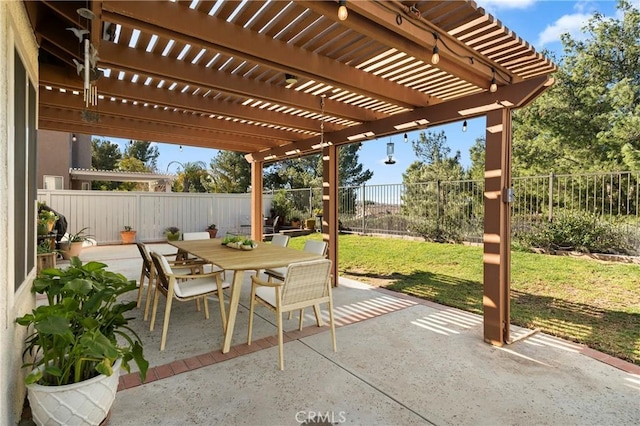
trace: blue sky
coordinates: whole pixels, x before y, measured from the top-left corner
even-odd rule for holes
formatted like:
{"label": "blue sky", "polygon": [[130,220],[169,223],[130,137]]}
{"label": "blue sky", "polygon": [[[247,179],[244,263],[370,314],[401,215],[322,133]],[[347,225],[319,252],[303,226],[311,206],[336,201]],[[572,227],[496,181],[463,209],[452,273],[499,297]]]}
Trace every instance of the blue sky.
{"label": "blue sky", "polygon": [[[575,38],[581,38],[580,29],[596,10],[606,16],[614,17],[617,3],[613,0],[606,1],[532,0],[476,0],[477,4],[498,19],[507,27],[535,47],[538,52],[544,49],[552,51],[559,57],[562,53],[560,34],[569,33]],[[389,137],[365,142],[360,152],[360,160],[365,167],[373,171],[374,175],[369,184],[402,183],[402,174],[416,158],[411,147],[411,143],[404,144],[402,133],[390,138],[395,144],[395,165],[385,165],[386,153],[386,143],[390,141]],[[468,120],[468,130],[462,133],[462,122],[427,129],[436,132],[444,130],[452,153],[459,150],[462,157],[462,164],[466,167],[470,166],[469,149],[477,138],[484,135],[485,122],[484,118]],[[203,161],[207,164],[215,155],[217,150],[183,146],[181,151],[178,145],[158,144],[160,155],[158,161],[159,172],[176,172],[178,166],[174,164],[168,166],[171,161],[187,162]],[[123,146],[128,142],[121,139],[107,138]],[[409,140],[417,139],[418,132],[408,132]]]}

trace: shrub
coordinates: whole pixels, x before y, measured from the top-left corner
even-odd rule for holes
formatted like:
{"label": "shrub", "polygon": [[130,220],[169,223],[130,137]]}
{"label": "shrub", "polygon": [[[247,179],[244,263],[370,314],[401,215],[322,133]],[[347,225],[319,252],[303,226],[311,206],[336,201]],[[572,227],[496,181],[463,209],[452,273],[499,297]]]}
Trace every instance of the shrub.
{"label": "shrub", "polygon": [[574,212],[557,214],[553,221],[534,224],[528,229],[514,233],[515,242],[526,247],[535,247],[553,251],[560,249],[571,250],[588,253],[593,252],[619,254],[629,254],[632,250],[624,235],[610,223],[602,221],[594,214]]}

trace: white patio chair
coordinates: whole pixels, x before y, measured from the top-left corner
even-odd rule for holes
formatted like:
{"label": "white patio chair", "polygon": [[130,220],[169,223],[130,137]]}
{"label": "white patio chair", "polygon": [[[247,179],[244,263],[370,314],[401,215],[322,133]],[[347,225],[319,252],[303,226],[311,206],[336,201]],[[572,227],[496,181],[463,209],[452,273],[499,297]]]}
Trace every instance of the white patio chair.
{"label": "white patio chair", "polygon": [[[284,370],[282,313],[313,306],[318,327],[323,325],[319,304],[324,303],[328,304],[330,326],[332,338],[333,350],[337,351],[330,279],[331,261],[327,259],[321,259],[312,261],[292,263],[286,269],[285,280],[281,282],[265,282],[252,275],[252,283],[250,303],[250,312],[247,341],[247,345],[251,345],[254,310],[256,301],[275,311],[278,331],[279,355],[279,369]],[[301,331],[303,320],[301,315],[299,328]]]}
{"label": "white patio chair", "polygon": [[290,240],[290,236],[281,234],[277,234],[272,237],[271,244],[283,247],[287,247]]}
{"label": "white patio chair", "polygon": [[[326,241],[307,240],[302,251],[319,254],[323,256],[326,256],[328,245]],[[278,267],[280,268],[266,269],[264,273],[268,276],[268,280],[272,281],[273,278],[284,281],[287,268],[285,267]]]}
{"label": "white patio chair", "polygon": [[163,294],[166,298],[166,303],[160,348],[161,352],[165,347],[173,298],[179,301],[187,301],[202,298],[204,302],[205,319],[209,319],[208,296],[218,296],[223,332],[226,326],[226,316],[223,289],[230,287],[230,283],[222,281],[220,271],[207,274],[191,274],[187,275],[175,274],[165,257],[155,252],[150,252],[156,273],[156,289],[154,293],[154,299],[150,325],[150,332],[154,329],[159,293]]}

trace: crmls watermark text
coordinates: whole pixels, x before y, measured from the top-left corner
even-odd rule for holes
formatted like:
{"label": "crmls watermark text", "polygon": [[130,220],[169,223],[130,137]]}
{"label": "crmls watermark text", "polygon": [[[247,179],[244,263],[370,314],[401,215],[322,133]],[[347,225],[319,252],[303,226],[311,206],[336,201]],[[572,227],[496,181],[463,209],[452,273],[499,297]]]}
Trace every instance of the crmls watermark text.
{"label": "crmls watermark text", "polygon": [[324,425],[333,424],[337,424],[346,422],[346,413],[343,411],[336,412],[334,411],[298,411],[295,415],[296,421],[301,424],[320,424]]}

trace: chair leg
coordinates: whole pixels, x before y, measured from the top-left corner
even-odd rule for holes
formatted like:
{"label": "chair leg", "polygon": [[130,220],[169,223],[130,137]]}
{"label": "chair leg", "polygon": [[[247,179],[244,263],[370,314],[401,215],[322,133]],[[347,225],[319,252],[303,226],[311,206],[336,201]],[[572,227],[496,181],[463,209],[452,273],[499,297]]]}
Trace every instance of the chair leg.
{"label": "chair leg", "polygon": [[[301,331],[303,327],[304,309],[305,308],[301,308],[299,314],[299,330]],[[290,310],[289,315],[291,315],[291,311]]]}
{"label": "chair leg", "polygon": [[200,300],[198,297],[196,300],[196,309],[199,313],[201,311]]}
{"label": "chair leg", "polygon": [[203,301],[205,312],[205,319],[209,320],[209,318],[208,300],[206,296],[203,297]]}
{"label": "chair leg", "polygon": [[328,303],[329,311],[329,316],[331,333],[332,337],[333,351],[337,353],[337,347],[335,331],[334,315],[333,310],[333,306],[332,299],[330,298]]}
{"label": "chair leg", "polygon": [[153,332],[154,328],[155,320],[157,312],[157,307],[159,295],[159,293],[156,285],[156,288],[154,292],[153,300],[153,306],[151,316],[150,326],[149,330]]}
{"label": "chair leg", "polygon": [[146,299],[145,303],[145,307],[143,319],[145,321],[147,320],[150,303],[152,296],[152,288],[156,289],[155,284],[155,276],[154,269],[152,269],[150,273]]}
{"label": "chair leg", "polygon": [[320,327],[324,325],[321,315],[321,311],[319,305],[315,304],[317,305],[314,305],[314,309],[317,323],[317,326]]}
{"label": "chair leg", "polygon": [[282,318],[282,314],[279,310],[276,312],[277,316],[278,338],[279,350],[279,364],[280,370],[284,370],[284,366],[283,343],[283,329]]}
{"label": "chair leg", "polygon": [[252,282],[252,285],[250,297],[250,308],[247,339],[247,344],[250,345],[252,341],[252,333],[253,321],[255,306],[255,294],[256,288],[254,284]]}
{"label": "chair leg", "polygon": [[143,291],[144,285],[144,279],[146,275],[145,272],[144,266],[143,264],[142,271],[140,276],[139,285],[137,299],[137,303],[136,307],[140,309],[141,304]]}
{"label": "chair leg", "polygon": [[164,318],[163,328],[160,347],[160,351],[164,350],[166,342],[166,338],[168,330],[169,321],[173,296],[174,295],[168,294],[167,299]]}

